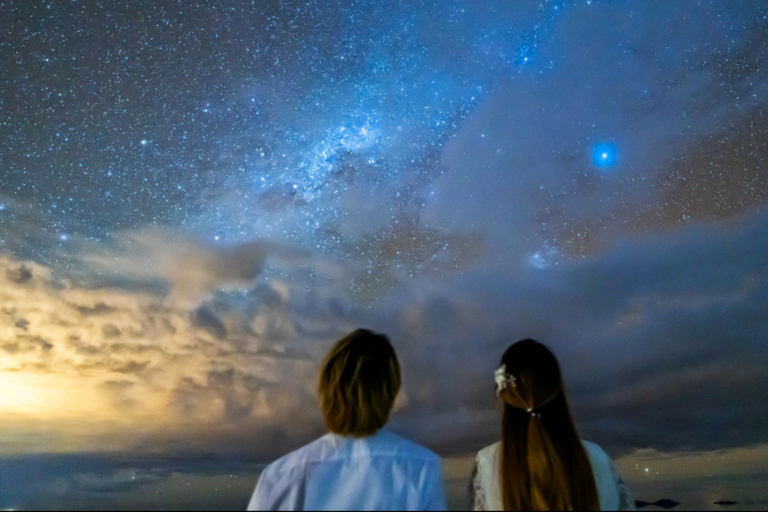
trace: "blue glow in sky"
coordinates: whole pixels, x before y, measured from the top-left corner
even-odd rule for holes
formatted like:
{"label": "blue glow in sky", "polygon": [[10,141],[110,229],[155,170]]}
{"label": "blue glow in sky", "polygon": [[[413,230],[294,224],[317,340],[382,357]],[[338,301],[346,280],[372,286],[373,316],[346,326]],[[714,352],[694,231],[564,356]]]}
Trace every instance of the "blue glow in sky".
{"label": "blue glow in sky", "polygon": [[616,146],[611,143],[603,143],[594,145],[592,152],[592,160],[594,165],[599,168],[607,168],[615,166],[618,158]]}

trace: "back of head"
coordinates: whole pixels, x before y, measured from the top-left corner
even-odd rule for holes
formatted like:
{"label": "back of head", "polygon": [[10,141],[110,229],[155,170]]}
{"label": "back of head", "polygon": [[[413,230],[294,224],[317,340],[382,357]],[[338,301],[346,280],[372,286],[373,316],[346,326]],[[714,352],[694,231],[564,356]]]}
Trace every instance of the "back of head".
{"label": "back of head", "polygon": [[560,367],[554,355],[542,344],[528,338],[509,347],[502,357],[499,374],[502,380],[498,393],[504,404],[502,427],[502,447],[500,461],[500,485],[504,507],[508,510],[598,510],[599,502],[590,463],[572,419],[564,391]]}
{"label": "back of head", "polygon": [[326,357],[320,373],[319,386],[320,405],[327,427],[331,432],[345,436],[361,437],[373,434],[385,425],[401,384],[400,366],[395,352],[387,337],[364,329],[358,329],[336,343]]}

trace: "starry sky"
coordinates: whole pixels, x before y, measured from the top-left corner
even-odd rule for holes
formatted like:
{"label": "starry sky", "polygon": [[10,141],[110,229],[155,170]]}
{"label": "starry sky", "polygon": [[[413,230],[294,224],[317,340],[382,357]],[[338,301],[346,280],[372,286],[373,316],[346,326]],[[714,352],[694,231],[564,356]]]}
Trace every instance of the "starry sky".
{"label": "starry sky", "polygon": [[550,345],[560,359],[581,434],[620,454],[749,449],[767,444],[768,282],[768,6],[753,0],[401,1],[26,1],[0,0],[0,421],[0,455],[121,453],[270,460],[323,433],[313,391],[320,359],[336,339],[358,326],[389,333],[404,365],[404,386],[391,427],[447,455],[466,455],[494,440],[499,426],[490,376],[502,352],[514,340],[532,336]]}

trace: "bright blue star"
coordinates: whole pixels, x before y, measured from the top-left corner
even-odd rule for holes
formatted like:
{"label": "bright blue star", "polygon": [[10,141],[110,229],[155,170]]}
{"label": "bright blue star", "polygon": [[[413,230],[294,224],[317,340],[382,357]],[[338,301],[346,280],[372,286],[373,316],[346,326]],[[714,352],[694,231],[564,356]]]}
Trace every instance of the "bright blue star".
{"label": "bright blue star", "polygon": [[592,151],[593,163],[595,166],[600,168],[611,167],[615,165],[617,161],[617,151],[615,145],[611,143],[601,143],[594,146]]}
{"label": "bright blue star", "polygon": [[525,42],[518,47],[515,52],[514,62],[516,66],[526,66],[532,64],[534,59],[534,56],[536,52],[536,45],[532,38],[528,38]]}

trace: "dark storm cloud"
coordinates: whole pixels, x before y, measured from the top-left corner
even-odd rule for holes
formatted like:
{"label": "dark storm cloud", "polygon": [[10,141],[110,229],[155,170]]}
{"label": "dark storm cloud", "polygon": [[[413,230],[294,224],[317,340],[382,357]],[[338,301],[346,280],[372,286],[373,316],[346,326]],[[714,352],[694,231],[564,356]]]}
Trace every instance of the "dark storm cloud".
{"label": "dark storm cloud", "polygon": [[[189,379],[182,380],[174,391],[174,397],[171,405],[186,414],[192,413],[211,400],[220,400],[224,404],[221,421],[229,425],[241,423],[249,419],[256,408],[267,408],[267,390],[270,384],[269,380],[262,379],[245,370],[237,370],[233,367],[209,369],[203,383],[199,384]],[[268,411],[262,410],[262,414]]]}
{"label": "dark storm cloud", "polygon": [[[39,448],[45,450],[52,430],[62,435],[94,440],[115,435],[101,431],[100,422],[122,418],[114,428],[121,431],[124,420],[165,427],[187,425],[182,436],[152,435],[152,427],[129,428],[117,445],[139,449],[196,451],[200,449],[237,450],[243,439],[255,435],[261,440],[251,442],[248,450],[252,455],[275,454],[286,444],[274,444],[275,435],[286,442],[318,433],[318,413],[314,407],[313,386],[316,357],[315,341],[340,334],[338,323],[327,317],[322,299],[318,310],[312,303],[293,303],[291,286],[276,280],[249,289],[252,283],[244,280],[245,293],[227,292],[191,311],[165,302],[165,298],[124,289],[87,288],[60,281],[37,264],[1,259],[0,272],[27,264],[33,277],[26,282],[0,287],[0,298],[7,306],[0,317],[1,350],[9,356],[2,359],[2,370],[18,373],[27,389],[34,389],[29,402],[18,402],[20,423],[5,423],[4,448],[14,447],[20,432],[37,432]],[[78,426],[63,421],[53,428],[57,414],[69,415],[74,408],[91,410],[94,419],[84,417]],[[291,429],[283,424],[290,418],[300,422]],[[317,311],[297,315],[297,308]],[[83,426],[92,421],[91,433]],[[282,381],[293,374],[293,383]],[[228,263],[228,252],[220,258]]]}
{"label": "dark storm cloud", "polygon": [[[18,323],[18,314],[33,319],[4,348],[25,364],[76,368],[85,375],[104,372],[126,376],[120,379],[104,377],[101,386],[109,401],[127,411],[141,403],[166,408],[166,418],[210,419],[236,428],[214,443],[222,450],[254,435],[252,429],[266,421],[266,430],[286,428],[288,418],[303,417],[309,430],[288,434],[278,444],[253,443],[253,452],[288,450],[320,426],[313,393],[318,362],[334,340],[358,325],[389,333],[403,360],[405,404],[393,417],[394,427],[448,454],[464,454],[495,438],[499,420],[493,403],[491,374],[503,350],[511,341],[531,336],[550,344],[561,359],[577,417],[585,435],[624,452],[636,447],[713,449],[747,442],[765,442],[761,419],[753,410],[764,382],[760,369],[768,359],[763,341],[768,337],[768,326],[763,313],[768,305],[768,274],[764,265],[768,223],[763,215],[720,226],[691,225],[674,233],[617,242],[599,255],[546,268],[514,267],[503,277],[479,260],[458,275],[420,279],[370,308],[356,303],[341,292],[332,279],[309,294],[302,292],[304,280],[264,283],[242,293],[225,294],[191,312],[155,303],[162,297],[136,298],[129,292],[45,287],[48,300],[59,300],[66,307],[48,320],[18,311],[7,320]],[[36,279],[4,289],[16,301],[47,281]],[[190,449],[200,442],[200,433],[179,442]],[[76,364],[64,357],[69,350],[83,359]],[[73,336],[74,325],[90,329]]]}
{"label": "dark storm cloud", "polygon": [[204,307],[201,307],[192,312],[191,316],[191,320],[194,325],[203,329],[207,330],[219,338],[223,338],[226,337],[226,328],[219,318],[215,314],[213,311]]}
{"label": "dark storm cloud", "polygon": [[7,279],[12,282],[18,284],[22,284],[28,281],[32,278],[32,273],[30,269],[23,265],[19,265],[16,269],[6,269],[6,275]]}
{"label": "dark storm cloud", "polygon": [[[768,249],[768,220],[762,215],[734,226],[694,226],[674,237],[660,236],[619,244],[597,258],[549,269],[530,269],[516,278],[500,279],[478,267],[446,286],[450,293],[425,300],[424,306],[406,309],[411,320],[399,324],[398,338],[404,347],[407,368],[411,364],[409,398],[416,410],[448,411],[457,407],[490,411],[492,372],[503,350],[513,341],[532,336],[550,345],[561,359],[576,413],[587,436],[622,449],[641,446],[706,449],[764,441],[762,413],[756,413],[755,404],[766,400],[763,368],[767,361],[768,320],[763,313],[768,306],[768,272],[763,261]],[[496,435],[497,424],[474,424],[474,435],[488,441]]]}
{"label": "dark storm cloud", "polygon": [[75,306],[79,313],[85,316],[94,315],[105,315],[115,310],[103,303],[96,303],[93,307],[81,306]]}

